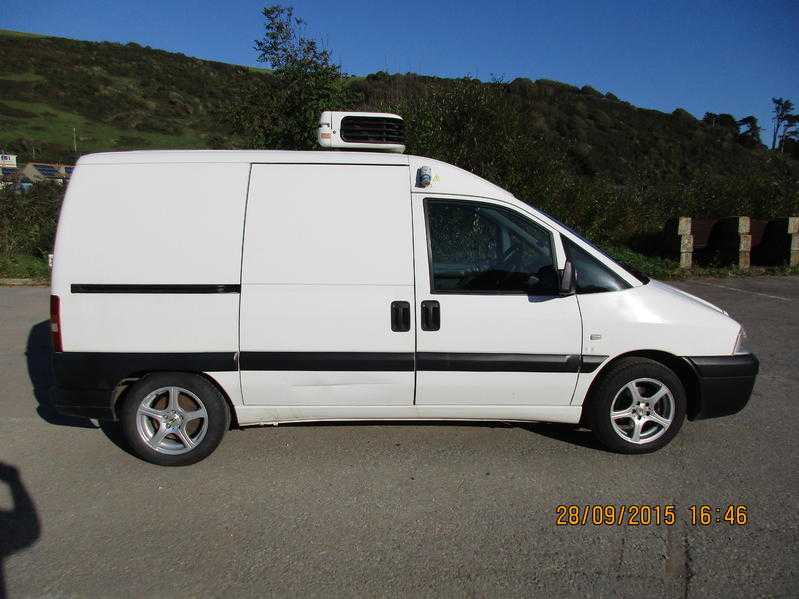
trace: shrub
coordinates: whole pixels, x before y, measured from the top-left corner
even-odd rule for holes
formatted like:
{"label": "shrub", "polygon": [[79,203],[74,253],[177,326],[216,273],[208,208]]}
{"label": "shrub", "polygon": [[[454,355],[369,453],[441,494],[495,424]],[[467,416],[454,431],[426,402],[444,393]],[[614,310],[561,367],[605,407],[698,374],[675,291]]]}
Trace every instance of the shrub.
{"label": "shrub", "polygon": [[53,183],[39,183],[32,186],[27,192],[15,191],[9,187],[0,190],[0,256],[7,257],[19,255],[41,256],[52,252],[58,216],[63,198],[64,187]]}

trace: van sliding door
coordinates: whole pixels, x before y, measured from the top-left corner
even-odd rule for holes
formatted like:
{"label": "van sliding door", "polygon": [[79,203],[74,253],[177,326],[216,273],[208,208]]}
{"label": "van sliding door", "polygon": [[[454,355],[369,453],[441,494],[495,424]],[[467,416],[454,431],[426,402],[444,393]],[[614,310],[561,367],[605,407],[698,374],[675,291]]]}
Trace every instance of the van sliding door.
{"label": "van sliding door", "polygon": [[245,405],[284,407],[299,420],[308,415],[291,407],[316,406],[312,417],[344,417],[339,408],[350,406],[409,406],[413,404],[415,342],[412,227],[408,167],[396,165],[297,164],[259,164],[252,167],[245,225],[240,324],[240,366]]}

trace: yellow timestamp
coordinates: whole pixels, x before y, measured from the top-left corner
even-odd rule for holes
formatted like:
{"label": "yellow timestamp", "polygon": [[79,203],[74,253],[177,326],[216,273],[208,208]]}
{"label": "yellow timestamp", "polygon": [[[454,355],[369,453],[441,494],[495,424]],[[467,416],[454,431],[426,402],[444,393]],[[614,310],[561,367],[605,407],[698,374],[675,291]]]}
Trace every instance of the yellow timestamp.
{"label": "yellow timestamp", "polygon": [[[678,523],[678,508],[672,504],[558,504],[555,509],[555,525],[562,526],[673,526]],[[749,514],[747,506],[742,504],[730,504],[720,507],[705,504],[689,505],[685,513],[689,524],[693,526],[707,526],[724,524],[734,526],[746,526],[749,522]]]}
{"label": "yellow timestamp", "polygon": [[721,507],[717,507],[707,504],[691,505],[689,508],[691,526],[710,526],[714,524],[724,524],[740,526],[746,526],[749,522],[749,514],[748,507],[743,504],[731,504]]}

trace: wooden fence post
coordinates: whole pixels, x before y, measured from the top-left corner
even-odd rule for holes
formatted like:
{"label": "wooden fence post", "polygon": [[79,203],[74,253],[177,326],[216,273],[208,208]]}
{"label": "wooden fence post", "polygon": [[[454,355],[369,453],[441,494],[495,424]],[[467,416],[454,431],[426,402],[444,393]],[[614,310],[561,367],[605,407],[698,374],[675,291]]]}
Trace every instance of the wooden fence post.
{"label": "wooden fence post", "polygon": [[751,246],[752,239],[751,232],[751,219],[747,216],[738,216],[738,223],[739,245],[739,256],[738,265],[741,270],[747,270],[750,268]]}
{"label": "wooden fence post", "polygon": [[790,239],[789,262],[789,266],[799,266],[799,216],[788,217],[788,234]]}
{"label": "wooden fence post", "polygon": [[691,217],[679,217],[678,224],[678,235],[680,238],[680,269],[690,269],[692,266],[693,245],[694,241],[692,233],[692,221]]}

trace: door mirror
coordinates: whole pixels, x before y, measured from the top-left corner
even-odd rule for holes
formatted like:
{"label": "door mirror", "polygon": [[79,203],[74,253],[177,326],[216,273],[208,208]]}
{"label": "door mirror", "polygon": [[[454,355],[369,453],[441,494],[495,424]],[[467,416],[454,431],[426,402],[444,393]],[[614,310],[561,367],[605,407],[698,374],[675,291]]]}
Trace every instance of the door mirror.
{"label": "door mirror", "polygon": [[575,293],[575,275],[572,262],[568,259],[564,265],[561,275],[559,290],[560,296],[567,296]]}

